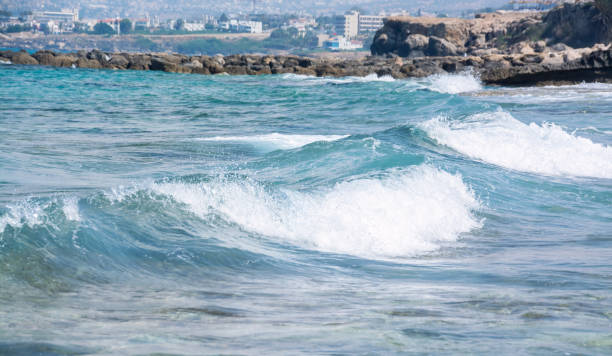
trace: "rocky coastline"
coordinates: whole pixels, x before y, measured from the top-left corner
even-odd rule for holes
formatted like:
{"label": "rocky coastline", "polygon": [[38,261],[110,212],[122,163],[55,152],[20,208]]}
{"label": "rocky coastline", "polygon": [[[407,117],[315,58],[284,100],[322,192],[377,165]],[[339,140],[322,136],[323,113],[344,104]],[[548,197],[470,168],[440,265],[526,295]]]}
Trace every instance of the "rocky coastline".
{"label": "rocky coastline", "polygon": [[[164,53],[114,53],[97,50],[66,53],[44,50],[31,54],[25,51],[0,51],[0,63],[78,68],[125,70],[151,70],[177,73],[247,75],[277,74],[290,73],[322,77],[366,76],[372,74],[391,76],[397,79],[470,71],[486,84],[513,85],[534,85],[567,84],[585,82],[612,82],[612,26],[604,26],[603,16],[593,4],[565,5],[545,13],[523,12],[502,12],[480,15],[473,19],[412,18],[408,17],[390,18],[376,34],[371,50],[373,55],[361,59],[315,58],[286,55],[268,55],[192,56]],[[581,48],[572,48],[563,41]]]}
{"label": "rocky coastline", "polygon": [[391,76],[397,79],[416,77],[424,77],[437,74],[458,73],[470,70],[486,84],[517,85],[540,85],[588,82],[612,82],[612,50],[609,46],[597,45],[591,48],[575,49],[564,49],[556,52],[516,54],[499,54],[406,58],[395,56],[370,56],[363,59],[344,60],[338,59],[322,59],[292,56],[252,55],[212,56],[187,56],[178,54],[156,53],[147,54],[121,53],[113,53],[98,51],[81,51],[74,53],[58,53],[46,50],[30,54],[24,51],[0,51],[0,64],[41,65],[59,67],[122,70],[147,70],[177,73],[245,75],[279,74],[290,73],[322,77],[366,76],[374,73],[380,76]]}

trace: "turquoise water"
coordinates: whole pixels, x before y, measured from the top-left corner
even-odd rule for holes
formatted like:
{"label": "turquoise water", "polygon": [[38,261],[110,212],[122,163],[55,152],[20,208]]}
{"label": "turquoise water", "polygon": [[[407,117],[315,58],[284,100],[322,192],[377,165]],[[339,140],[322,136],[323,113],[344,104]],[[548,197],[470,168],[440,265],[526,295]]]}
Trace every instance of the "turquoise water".
{"label": "turquoise water", "polygon": [[0,354],[265,354],[611,354],[612,346],[612,86],[600,84],[537,88],[484,87],[469,74],[398,81],[384,77],[321,79],[299,76],[201,76],[129,71],[79,70],[1,65],[0,80]]}

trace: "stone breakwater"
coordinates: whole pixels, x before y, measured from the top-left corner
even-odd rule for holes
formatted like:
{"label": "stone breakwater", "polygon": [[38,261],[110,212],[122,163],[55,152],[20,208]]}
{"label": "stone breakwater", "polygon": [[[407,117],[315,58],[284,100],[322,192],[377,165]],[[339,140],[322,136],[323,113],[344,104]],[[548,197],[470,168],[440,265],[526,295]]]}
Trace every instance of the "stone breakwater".
{"label": "stone breakwater", "polygon": [[585,81],[612,82],[612,50],[609,46],[597,45],[591,48],[575,49],[565,49],[553,52],[537,53],[498,54],[405,58],[394,56],[372,56],[356,60],[318,59],[305,57],[270,55],[188,56],[177,54],[158,53],[144,54],[102,52],[97,50],[72,53],[57,53],[45,50],[30,54],[24,51],[0,51],[0,64],[42,65],[59,67],[125,70],[151,70],[177,73],[251,75],[292,73],[322,77],[365,76],[375,73],[379,76],[391,76],[398,79],[413,77],[423,77],[436,74],[455,73],[471,70],[486,84],[520,85],[577,83]]}

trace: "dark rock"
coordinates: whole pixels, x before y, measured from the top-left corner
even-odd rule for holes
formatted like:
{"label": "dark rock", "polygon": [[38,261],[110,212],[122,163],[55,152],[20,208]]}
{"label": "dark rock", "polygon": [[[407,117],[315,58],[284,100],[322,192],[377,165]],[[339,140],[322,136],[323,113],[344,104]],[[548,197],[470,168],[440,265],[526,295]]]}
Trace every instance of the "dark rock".
{"label": "dark rock", "polygon": [[151,58],[151,63],[149,67],[150,70],[158,71],[173,72],[177,72],[178,70],[178,63],[175,63],[167,61],[165,56],[163,57],[155,56]]}
{"label": "dark rock", "polygon": [[101,64],[95,59],[82,58],[78,58],[76,62],[76,66],[79,68],[85,68],[98,69],[102,68]]}
{"label": "dark rock", "polygon": [[109,62],[110,65],[117,69],[126,69],[130,63],[128,59],[122,55],[120,54],[115,54],[114,56],[113,54]]}
{"label": "dark rock", "polygon": [[458,54],[457,47],[453,44],[443,38],[439,38],[435,36],[431,36],[429,39],[428,49],[426,54],[430,56],[455,56]]}

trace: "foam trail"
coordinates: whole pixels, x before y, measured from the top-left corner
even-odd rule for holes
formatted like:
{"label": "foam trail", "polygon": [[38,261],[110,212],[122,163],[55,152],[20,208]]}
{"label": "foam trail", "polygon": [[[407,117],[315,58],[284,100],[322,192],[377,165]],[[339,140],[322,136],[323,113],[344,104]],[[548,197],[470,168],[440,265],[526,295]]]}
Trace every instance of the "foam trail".
{"label": "foam trail", "polygon": [[480,226],[480,222],[472,215],[472,211],[479,208],[479,203],[463,182],[461,177],[427,166],[422,166],[406,171],[394,171],[381,178],[368,178],[340,183],[324,191],[306,193],[292,190],[271,191],[254,182],[248,181],[231,182],[225,181],[195,184],[173,183],[153,183],[150,188],[154,193],[171,196],[174,200],[186,204],[189,210],[204,218],[214,214],[239,225],[244,229],[273,238],[287,241],[303,247],[329,252],[350,254],[370,258],[391,258],[412,256],[436,250],[442,243],[456,241],[460,234]]}
{"label": "foam trail", "polygon": [[477,114],[464,121],[454,121],[438,118],[426,122],[420,125],[433,139],[470,157],[514,170],[549,175],[612,178],[612,147],[592,142],[591,140],[568,133],[555,124],[547,123],[540,125],[533,123],[527,125],[512,117],[509,113],[499,111],[497,112]]}
{"label": "foam trail", "polygon": [[394,82],[397,80],[389,75],[378,76],[376,73],[372,73],[364,77],[359,77],[351,76],[334,78],[336,77],[320,77],[298,74],[288,73],[286,74],[281,74],[283,79],[303,81],[310,81],[314,83],[328,83],[341,84],[356,83],[379,82]]}
{"label": "foam trail", "polygon": [[203,141],[222,142],[242,142],[252,144],[270,149],[289,149],[301,147],[314,142],[323,141],[336,141],[348,137],[348,135],[288,135],[276,133],[271,133],[271,134],[248,136],[219,136],[199,139]]}

